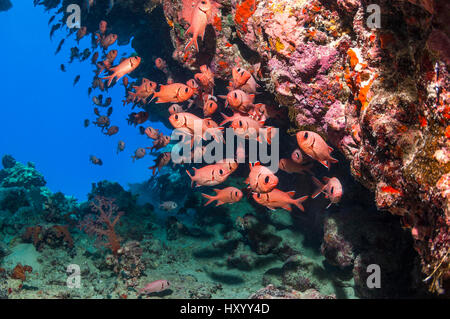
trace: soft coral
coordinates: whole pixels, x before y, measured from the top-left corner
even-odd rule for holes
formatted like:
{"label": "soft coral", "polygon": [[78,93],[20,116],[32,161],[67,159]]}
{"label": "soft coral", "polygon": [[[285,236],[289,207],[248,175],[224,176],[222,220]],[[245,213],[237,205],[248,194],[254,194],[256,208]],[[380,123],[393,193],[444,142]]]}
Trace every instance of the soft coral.
{"label": "soft coral", "polygon": [[[120,239],[114,230],[115,226],[124,212],[118,212],[118,206],[114,204],[114,199],[104,198],[106,197],[97,196],[90,204],[93,212],[99,213],[99,216],[87,215],[80,223],[80,229],[85,230],[83,231],[89,235],[96,236],[98,242],[111,249],[115,256],[120,248]],[[103,238],[106,238],[106,242],[100,243]]]}

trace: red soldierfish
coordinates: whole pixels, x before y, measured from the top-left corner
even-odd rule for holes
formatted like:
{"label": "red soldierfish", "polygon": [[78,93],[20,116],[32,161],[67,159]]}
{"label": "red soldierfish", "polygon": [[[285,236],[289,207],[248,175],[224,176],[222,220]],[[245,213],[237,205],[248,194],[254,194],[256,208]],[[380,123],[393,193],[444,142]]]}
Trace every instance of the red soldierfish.
{"label": "red soldierfish", "polygon": [[278,182],[278,177],[274,175],[274,173],[268,168],[261,165],[258,161],[254,165],[250,164],[250,172],[249,176],[246,180],[246,184],[250,184],[250,188],[255,192],[260,193],[267,193],[273,190],[277,186]]}
{"label": "red soldierfish", "polygon": [[217,110],[218,106],[216,102],[214,100],[210,99],[204,103],[203,112],[204,116],[208,117],[214,114]]}
{"label": "red soldierfish", "polygon": [[184,34],[193,34],[192,38],[185,47],[185,51],[194,44],[198,52],[199,50],[197,39],[199,35],[203,41],[206,27],[210,18],[212,9],[212,5],[210,0],[199,0],[197,5],[193,12],[191,21],[190,22],[190,26]]}
{"label": "red soldierfish", "polygon": [[226,187],[228,188],[220,189],[213,189],[216,193],[215,197],[210,195],[204,194],[202,192],[202,196],[208,199],[204,206],[206,206],[212,202],[216,200],[217,200],[216,206],[217,206],[228,203],[234,203],[239,202],[242,198],[243,195],[241,190],[238,189],[234,187]]}
{"label": "red soldierfish", "polygon": [[156,103],[180,103],[185,101],[192,97],[194,90],[186,85],[181,83],[172,83],[174,84],[161,85],[159,92],[155,92],[152,101],[154,98],[158,98]]}
{"label": "red soldierfish", "polygon": [[155,174],[156,169],[158,172],[165,166],[170,162],[171,158],[171,152],[164,152],[158,155],[158,156],[155,160],[154,166],[149,167],[149,169],[152,169],[152,175],[156,175]]}
{"label": "red soldierfish", "polygon": [[226,99],[226,108],[228,105],[235,111],[236,111],[244,113],[248,113],[248,112],[253,106],[253,104],[255,96],[254,94],[248,94],[241,90],[237,89],[228,93],[227,96],[218,96]]}
{"label": "red soldierfish", "polygon": [[264,194],[257,193],[253,193],[253,197],[256,202],[272,210],[278,208],[282,208],[289,211],[293,211],[292,210],[291,204],[295,205],[302,211],[304,211],[304,207],[301,203],[305,201],[309,196],[304,196],[296,199],[292,199],[295,194],[295,191],[288,192],[284,192],[277,189],[273,189],[272,191]]}
{"label": "red soldierfish", "polygon": [[308,131],[301,131],[296,134],[297,142],[300,148],[308,155],[312,158],[318,161],[322,164],[329,169],[330,163],[335,163],[339,162],[334,158],[330,156],[333,149],[327,145],[327,144],[320,135],[314,132]]}
{"label": "red soldierfish", "polygon": [[200,83],[201,83],[204,88],[212,88],[214,85],[214,75],[208,66],[204,65],[203,64],[200,68],[200,73],[195,74],[195,80],[196,80]]}
{"label": "red soldierfish", "polygon": [[159,137],[159,133],[160,134],[158,129],[155,129],[151,127],[147,127],[144,131],[145,134],[151,139],[156,139]]}
{"label": "red soldierfish", "polygon": [[236,68],[236,67],[232,69],[232,76],[233,80],[232,85],[233,88],[238,89],[238,88],[248,93],[256,93],[256,90],[258,86],[254,78],[250,72],[242,68]]}
{"label": "red soldierfish", "polygon": [[284,171],[288,173],[295,173],[304,174],[305,172],[312,173],[310,170],[312,166],[312,162],[305,164],[299,163],[301,164],[294,162],[292,159],[284,158],[279,160],[279,168],[283,171]]}
{"label": "red soldierfish", "polygon": [[170,283],[166,280],[158,280],[147,284],[146,286],[139,290],[139,294],[148,294],[157,292],[161,292],[169,288],[170,287]]}
{"label": "red soldierfish", "polygon": [[314,182],[318,187],[316,191],[312,196],[312,198],[316,198],[320,193],[324,193],[325,194],[325,198],[329,198],[331,202],[330,203],[327,207],[327,208],[331,206],[333,203],[335,204],[339,202],[341,198],[343,193],[343,189],[341,184],[339,180],[335,177],[331,178],[325,177],[323,177],[323,181],[327,184],[323,185],[317,178],[313,177],[312,178]]}
{"label": "red soldierfish", "polygon": [[198,169],[197,168],[193,168],[195,172],[194,176],[191,175],[187,169],[186,171],[191,180],[191,188],[196,183],[197,183],[196,187],[203,186],[214,186],[220,184],[226,180],[231,173],[229,170],[225,169],[223,165],[214,164],[208,165]]}
{"label": "red soldierfish", "polygon": [[109,79],[108,84],[109,87],[113,80],[113,79],[117,77],[117,81],[125,75],[135,70],[139,65],[141,61],[141,57],[135,56],[123,60],[119,65],[110,69],[113,73],[113,74],[107,77],[101,78],[104,79]]}

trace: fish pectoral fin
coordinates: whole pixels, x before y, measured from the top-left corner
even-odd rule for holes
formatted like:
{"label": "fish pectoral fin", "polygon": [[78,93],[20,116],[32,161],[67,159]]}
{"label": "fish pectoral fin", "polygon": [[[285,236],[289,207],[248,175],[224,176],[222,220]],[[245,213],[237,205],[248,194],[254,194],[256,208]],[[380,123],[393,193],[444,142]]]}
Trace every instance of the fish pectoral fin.
{"label": "fish pectoral fin", "polygon": [[328,169],[330,168],[329,165],[328,161],[326,160],[322,161],[318,161]]}

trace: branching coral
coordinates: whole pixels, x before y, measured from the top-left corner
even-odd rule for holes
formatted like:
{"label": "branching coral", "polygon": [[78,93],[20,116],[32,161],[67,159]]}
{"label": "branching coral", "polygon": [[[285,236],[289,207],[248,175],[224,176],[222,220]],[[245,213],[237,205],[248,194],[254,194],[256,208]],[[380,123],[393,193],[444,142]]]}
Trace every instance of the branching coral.
{"label": "branching coral", "polygon": [[90,204],[93,212],[98,213],[97,217],[92,214],[86,216],[80,223],[80,228],[86,233],[91,236],[95,236],[98,244],[102,244],[106,247],[110,248],[114,255],[117,255],[118,251],[120,248],[120,239],[115,230],[115,227],[123,213],[124,212],[118,212],[118,208],[114,203],[114,199],[111,199],[97,196]]}

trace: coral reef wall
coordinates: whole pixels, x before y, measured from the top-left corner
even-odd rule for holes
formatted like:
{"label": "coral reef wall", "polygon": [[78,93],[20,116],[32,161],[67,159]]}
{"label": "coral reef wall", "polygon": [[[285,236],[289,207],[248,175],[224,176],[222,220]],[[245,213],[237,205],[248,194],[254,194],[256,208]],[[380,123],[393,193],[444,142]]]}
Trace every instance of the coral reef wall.
{"label": "coral reef wall", "polygon": [[[449,246],[448,236],[450,223],[449,188],[450,169],[448,121],[450,117],[448,68],[450,47],[448,24],[450,4],[443,1],[340,1],[268,0],[216,1],[222,5],[214,18],[215,35],[206,33],[199,55],[184,54],[186,22],[182,17],[186,1],[170,0],[163,3],[165,16],[172,27],[171,34],[175,49],[173,57],[192,70],[199,65],[210,62],[218,77],[225,79],[230,77],[230,67],[237,62],[248,68],[260,65],[260,80],[265,83],[265,88],[274,94],[280,105],[288,107],[291,121],[291,132],[307,129],[318,132],[341,151],[351,163],[351,174],[375,194],[377,207],[402,217],[403,226],[411,229],[416,249],[422,257],[424,273],[434,278],[433,291],[439,279],[449,281],[449,262],[440,263],[447,257]],[[369,28],[367,23],[371,13],[367,6],[375,4],[380,8],[380,28]]]}

